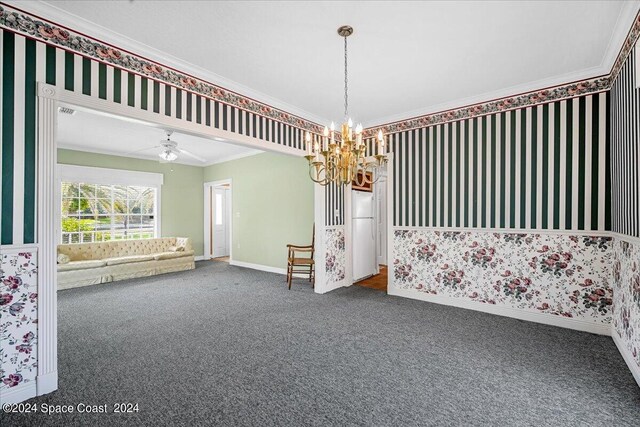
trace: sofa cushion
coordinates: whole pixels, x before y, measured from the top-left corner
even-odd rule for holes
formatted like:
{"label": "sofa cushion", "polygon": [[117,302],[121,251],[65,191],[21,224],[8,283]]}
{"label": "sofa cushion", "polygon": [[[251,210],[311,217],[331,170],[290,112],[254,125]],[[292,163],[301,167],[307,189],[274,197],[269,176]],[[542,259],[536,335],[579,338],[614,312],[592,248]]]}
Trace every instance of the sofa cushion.
{"label": "sofa cushion", "polygon": [[151,254],[147,255],[137,255],[109,258],[105,260],[107,265],[117,265],[129,263],[148,261],[154,260],[154,256]]}
{"label": "sofa cushion", "polygon": [[86,269],[97,268],[105,266],[106,262],[103,260],[85,260],[81,261],[72,261],[68,263],[64,264],[58,264],[57,271],[68,271]]}
{"label": "sofa cushion", "polygon": [[194,252],[195,251],[191,250],[189,251],[165,252],[154,254],[153,257],[156,260],[161,260],[177,258],[191,256],[193,256]]}

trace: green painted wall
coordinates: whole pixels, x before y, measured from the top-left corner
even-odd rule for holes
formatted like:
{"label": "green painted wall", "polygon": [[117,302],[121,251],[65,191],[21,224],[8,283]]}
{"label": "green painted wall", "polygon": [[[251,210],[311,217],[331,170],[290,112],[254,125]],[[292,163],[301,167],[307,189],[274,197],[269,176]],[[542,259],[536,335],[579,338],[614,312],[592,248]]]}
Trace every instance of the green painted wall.
{"label": "green painted wall", "polygon": [[62,149],[58,149],[58,163],[63,164],[98,167],[147,172],[161,173],[165,176],[161,192],[161,231],[163,236],[191,237],[196,255],[203,255],[204,250],[203,233],[203,167],[174,164],[164,164],[154,161]]}
{"label": "green painted wall", "polygon": [[161,198],[162,236],[186,236],[192,239],[196,255],[204,255],[203,228],[203,183],[232,178],[233,258],[238,261],[280,268],[286,268],[286,243],[310,244],[313,222],[313,186],[308,176],[308,165],[305,159],[282,154],[266,153],[205,167],[188,166],[177,164],[164,164],[154,161],[62,149],[58,149],[58,163],[158,173],[164,174]]}
{"label": "green painted wall", "polygon": [[257,155],[214,165],[204,168],[204,183],[231,178],[232,182],[233,248],[233,260],[281,268],[286,268],[286,243],[310,244],[314,217],[313,198],[313,185],[308,175],[308,164],[305,159],[281,154],[264,153]]}

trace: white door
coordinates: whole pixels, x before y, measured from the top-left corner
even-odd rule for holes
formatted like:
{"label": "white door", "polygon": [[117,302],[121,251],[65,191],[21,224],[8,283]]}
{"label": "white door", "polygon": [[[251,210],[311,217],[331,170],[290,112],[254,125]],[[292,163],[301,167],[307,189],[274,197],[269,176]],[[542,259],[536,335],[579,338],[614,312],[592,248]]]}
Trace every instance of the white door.
{"label": "white door", "polygon": [[387,185],[385,177],[381,177],[379,181],[376,185],[377,231],[376,248],[377,261],[379,265],[387,265],[387,198],[386,189]]}
{"label": "white door", "polygon": [[353,239],[353,278],[354,282],[376,274],[375,255],[375,237],[373,227],[374,227],[373,218],[357,218],[352,221]]}
{"label": "white door", "polygon": [[213,258],[228,256],[229,254],[229,217],[228,213],[229,209],[230,191],[228,188],[214,188],[213,213],[213,222],[212,226],[213,230]]}

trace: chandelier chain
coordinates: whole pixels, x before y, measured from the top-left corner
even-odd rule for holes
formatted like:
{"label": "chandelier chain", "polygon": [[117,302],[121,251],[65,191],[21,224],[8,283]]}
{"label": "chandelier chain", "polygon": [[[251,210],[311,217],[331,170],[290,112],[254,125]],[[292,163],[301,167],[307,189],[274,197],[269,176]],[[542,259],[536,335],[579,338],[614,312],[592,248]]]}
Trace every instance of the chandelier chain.
{"label": "chandelier chain", "polygon": [[345,35],[344,40],[344,65],[345,63],[344,69],[344,88],[345,92],[344,97],[344,112],[345,120],[348,120],[348,82],[347,63],[348,65],[347,58],[348,60],[347,51],[347,38]]}

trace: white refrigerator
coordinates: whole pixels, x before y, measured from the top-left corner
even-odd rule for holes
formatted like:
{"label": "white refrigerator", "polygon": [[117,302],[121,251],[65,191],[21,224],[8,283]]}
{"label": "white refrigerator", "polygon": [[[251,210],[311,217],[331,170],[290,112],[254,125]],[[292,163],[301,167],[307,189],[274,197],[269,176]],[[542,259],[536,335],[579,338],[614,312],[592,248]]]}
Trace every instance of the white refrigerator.
{"label": "white refrigerator", "polygon": [[377,273],[376,262],[375,225],[374,218],[374,198],[372,192],[352,191],[352,216],[353,278],[355,282],[373,275]]}

